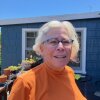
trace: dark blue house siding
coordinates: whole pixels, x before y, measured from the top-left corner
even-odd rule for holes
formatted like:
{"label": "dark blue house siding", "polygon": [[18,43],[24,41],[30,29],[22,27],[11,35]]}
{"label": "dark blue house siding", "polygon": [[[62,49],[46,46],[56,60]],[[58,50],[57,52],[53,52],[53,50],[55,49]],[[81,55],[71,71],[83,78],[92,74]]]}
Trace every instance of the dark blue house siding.
{"label": "dark blue house siding", "polygon": [[14,25],[7,25],[3,26],[1,30],[2,32],[2,69],[8,66],[13,65],[18,65],[19,62],[20,64],[22,57],[21,59],[22,55],[22,28],[37,28],[41,26],[43,24],[41,23],[37,23],[35,24],[28,24]]}
{"label": "dark blue house siding", "polygon": [[[70,20],[76,28],[84,27],[87,28],[87,32],[86,34],[87,36],[86,41],[87,39],[86,44],[86,70],[89,75],[93,75],[92,76],[97,78],[97,74],[99,78],[100,76],[100,62],[99,64],[100,60],[100,19],[95,18],[93,19],[88,19],[74,20]],[[32,24],[27,24],[11,25],[6,25],[2,27],[2,34],[3,32],[2,37],[2,66],[3,68],[8,66],[11,65],[18,65],[16,64],[20,63],[22,54],[22,28],[37,28],[41,27],[42,24],[45,24],[43,23],[33,23],[35,24],[30,23]]]}
{"label": "dark blue house siding", "polygon": [[13,65],[18,64],[19,60],[20,62],[21,56],[21,51],[20,53],[21,49],[21,26],[12,25],[10,26],[3,26],[2,29],[2,34],[3,32],[2,37],[2,67],[6,67],[10,65]]}
{"label": "dark blue house siding", "polygon": [[86,32],[87,37],[86,42],[86,70],[87,74],[92,76],[92,78],[93,76],[95,80],[98,78],[100,78],[100,62],[99,64],[100,60],[100,19],[83,19],[81,20],[77,20],[71,21],[74,25],[74,26],[78,28],[79,27],[86,27],[87,29],[87,34]]}

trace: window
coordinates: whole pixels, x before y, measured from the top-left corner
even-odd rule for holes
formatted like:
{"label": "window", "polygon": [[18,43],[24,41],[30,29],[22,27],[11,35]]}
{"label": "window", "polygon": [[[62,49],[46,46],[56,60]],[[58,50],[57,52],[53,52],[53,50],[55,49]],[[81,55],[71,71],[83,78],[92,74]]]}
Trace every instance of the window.
{"label": "window", "polygon": [[[77,33],[79,37],[80,49],[78,53],[78,59],[77,57],[78,61],[77,63],[73,62],[70,63],[70,66],[74,69],[76,73],[81,73],[85,74],[86,72],[86,28],[76,28]],[[35,28],[32,29],[28,28],[26,29],[22,29],[22,59],[24,59],[30,57],[30,55],[33,55],[34,57],[35,54],[32,49],[32,47],[35,41],[35,37],[36,39],[38,29],[33,29]]]}
{"label": "window", "polygon": [[27,28],[29,29],[22,29],[22,59],[29,58],[31,57],[29,56],[33,56],[36,55],[34,51],[32,49],[33,45],[35,42],[35,37],[36,39],[38,29],[33,29]]}
{"label": "window", "polygon": [[75,71],[77,73],[81,73],[85,74],[86,72],[86,28],[76,28],[76,31],[78,35],[79,40],[79,44],[80,48],[78,54],[77,62],[71,62],[70,65]]}

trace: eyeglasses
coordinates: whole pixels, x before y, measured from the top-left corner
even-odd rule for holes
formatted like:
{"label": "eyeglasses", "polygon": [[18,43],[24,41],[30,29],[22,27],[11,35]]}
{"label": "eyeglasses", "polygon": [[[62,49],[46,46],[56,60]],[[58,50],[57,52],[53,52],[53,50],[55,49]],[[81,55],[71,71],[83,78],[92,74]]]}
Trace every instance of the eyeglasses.
{"label": "eyeglasses", "polygon": [[68,40],[64,39],[60,41],[58,39],[56,38],[53,38],[49,39],[43,42],[44,43],[49,43],[47,44],[53,47],[57,46],[59,43],[60,42],[64,45],[62,46],[68,46],[72,44],[73,42],[73,40]]}

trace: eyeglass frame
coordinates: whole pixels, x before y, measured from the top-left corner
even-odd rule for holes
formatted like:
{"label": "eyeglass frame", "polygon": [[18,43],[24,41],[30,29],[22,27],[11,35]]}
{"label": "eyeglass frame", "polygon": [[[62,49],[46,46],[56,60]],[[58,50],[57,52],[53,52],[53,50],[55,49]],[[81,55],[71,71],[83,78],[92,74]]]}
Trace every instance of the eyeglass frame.
{"label": "eyeglass frame", "polygon": [[[61,44],[62,42],[63,46],[68,46],[72,44],[74,40],[70,39],[71,40],[62,39],[64,40],[58,40],[58,38],[57,38],[52,38],[48,39],[42,42],[42,44],[47,43],[51,45],[53,47],[59,46],[58,45],[60,42]],[[55,41],[55,44],[49,42],[54,42],[50,40],[52,40],[55,39],[56,43]],[[66,41],[66,45],[65,43]]]}

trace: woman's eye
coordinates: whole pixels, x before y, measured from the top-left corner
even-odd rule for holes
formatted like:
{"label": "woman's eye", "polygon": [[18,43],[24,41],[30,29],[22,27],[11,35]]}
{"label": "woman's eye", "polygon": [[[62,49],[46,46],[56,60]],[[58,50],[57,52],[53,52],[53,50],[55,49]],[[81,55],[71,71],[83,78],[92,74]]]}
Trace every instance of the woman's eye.
{"label": "woman's eye", "polygon": [[51,44],[56,44],[58,42],[56,41],[50,41]]}
{"label": "woman's eye", "polygon": [[69,44],[71,42],[67,41],[63,41],[64,44]]}

